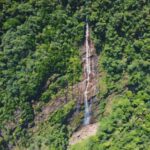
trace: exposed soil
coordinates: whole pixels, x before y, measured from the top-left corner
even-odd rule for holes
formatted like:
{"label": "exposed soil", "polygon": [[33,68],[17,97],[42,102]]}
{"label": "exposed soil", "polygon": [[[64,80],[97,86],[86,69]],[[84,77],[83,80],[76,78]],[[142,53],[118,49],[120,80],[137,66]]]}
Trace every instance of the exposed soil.
{"label": "exposed soil", "polygon": [[98,123],[93,123],[95,124],[90,124],[83,127],[78,131],[73,133],[73,134],[69,141],[69,145],[73,145],[80,142],[81,141],[87,138],[96,134],[98,127]]}

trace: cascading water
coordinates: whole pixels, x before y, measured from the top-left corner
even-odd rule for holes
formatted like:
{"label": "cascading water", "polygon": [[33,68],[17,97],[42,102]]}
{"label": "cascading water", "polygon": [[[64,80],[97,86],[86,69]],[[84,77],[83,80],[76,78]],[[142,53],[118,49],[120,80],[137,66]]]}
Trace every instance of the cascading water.
{"label": "cascading water", "polygon": [[91,69],[90,60],[90,53],[89,38],[89,26],[87,22],[86,25],[86,32],[85,39],[86,37],[85,46],[86,54],[85,63],[86,79],[85,78],[86,83],[86,87],[84,93],[84,103],[85,107],[84,116],[84,125],[88,125],[90,122],[90,117],[91,119],[90,112],[90,107],[88,101],[88,91],[90,80]]}

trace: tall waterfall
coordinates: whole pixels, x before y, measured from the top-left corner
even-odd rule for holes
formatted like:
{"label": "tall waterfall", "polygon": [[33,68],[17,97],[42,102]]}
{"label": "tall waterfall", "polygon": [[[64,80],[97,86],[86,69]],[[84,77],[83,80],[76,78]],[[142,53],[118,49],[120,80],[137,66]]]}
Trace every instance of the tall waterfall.
{"label": "tall waterfall", "polygon": [[85,65],[86,77],[85,82],[86,80],[86,87],[84,93],[84,104],[85,108],[84,113],[84,125],[88,125],[90,122],[90,117],[91,119],[90,112],[90,106],[88,102],[88,91],[90,80],[91,69],[90,60],[90,52],[89,37],[89,26],[87,22],[86,26],[86,30],[85,41],[86,39],[85,44],[86,55],[85,58]]}

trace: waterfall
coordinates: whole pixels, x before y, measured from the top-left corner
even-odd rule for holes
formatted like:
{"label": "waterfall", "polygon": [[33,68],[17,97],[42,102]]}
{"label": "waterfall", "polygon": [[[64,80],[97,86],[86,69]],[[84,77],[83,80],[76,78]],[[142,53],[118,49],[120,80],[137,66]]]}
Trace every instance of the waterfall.
{"label": "waterfall", "polygon": [[91,119],[90,112],[90,106],[88,102],[88,91],[90,80],[91,69],[90,60],[90,53],[89,38],[89,26],[87,22],[86,24],[86,30],[85,41],[86,39],[85,44],[86,55],[85,58],[85,65],[86,77],[85,82],[86,80],[86,87],[84,93],[84,104],[85,108],[84,113],[84,125],[88,125],[90,122],[90,117]]}

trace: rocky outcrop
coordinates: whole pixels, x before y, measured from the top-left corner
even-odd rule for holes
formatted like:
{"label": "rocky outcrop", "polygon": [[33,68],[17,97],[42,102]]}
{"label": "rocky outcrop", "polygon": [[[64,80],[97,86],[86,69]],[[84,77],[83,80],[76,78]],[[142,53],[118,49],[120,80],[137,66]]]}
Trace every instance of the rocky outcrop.
{"label": "rocky outcrop", "polygon": [[37,124],[46,120],[47,120],[50,114],[55,111],[62,107],[62,106],[66,104],[66,98],[65,97],[62,97],[58,98],[49,103],[41,108],[41,112],[36,115],[34,121],[35,124]]}

